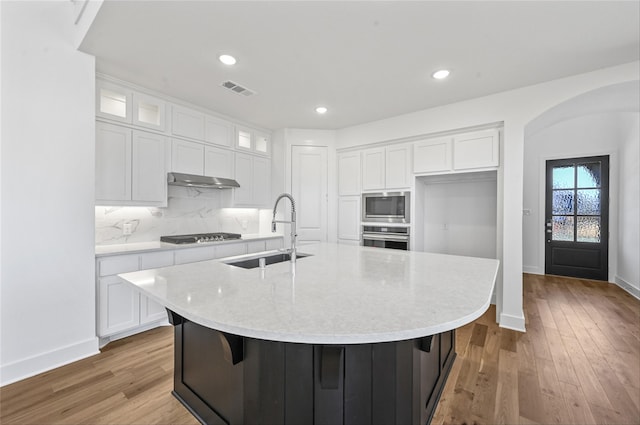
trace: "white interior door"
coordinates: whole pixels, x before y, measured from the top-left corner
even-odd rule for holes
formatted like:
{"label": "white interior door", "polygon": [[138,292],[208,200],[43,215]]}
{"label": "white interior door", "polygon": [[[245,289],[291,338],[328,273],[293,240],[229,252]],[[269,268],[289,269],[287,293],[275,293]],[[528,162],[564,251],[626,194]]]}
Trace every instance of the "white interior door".
{"label": "white interior door", "polygon": [[296,201],[298,241],[302,244],[316,242],[327,241],[327,229],[328,175],[328,148],[317,146],[292,146],[292,195]]}

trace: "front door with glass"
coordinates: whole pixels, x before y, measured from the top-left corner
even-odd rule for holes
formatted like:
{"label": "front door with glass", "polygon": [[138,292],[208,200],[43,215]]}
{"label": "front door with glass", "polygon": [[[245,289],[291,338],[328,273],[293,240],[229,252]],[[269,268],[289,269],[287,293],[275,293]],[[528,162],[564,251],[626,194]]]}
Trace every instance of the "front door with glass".
{"label": "front door with glass", "polygon": [[608,260],[609,156],[599,156],[546,161],[546,170],[545,273],[559,275],[601,280],[608,280]]}

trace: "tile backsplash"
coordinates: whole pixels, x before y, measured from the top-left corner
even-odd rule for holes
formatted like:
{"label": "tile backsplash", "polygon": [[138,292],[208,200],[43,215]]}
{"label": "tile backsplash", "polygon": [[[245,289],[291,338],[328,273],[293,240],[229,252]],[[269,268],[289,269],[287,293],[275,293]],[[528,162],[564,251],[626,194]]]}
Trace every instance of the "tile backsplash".
{"label": "tile backsplash", "polygon": [[[95,207],[95,241],[96,245],[159,241],[160,236],[167,235],[212,232],[228,232],[246,234],[255,234],[270,231],[265,224],[269,222],[271,211],[245,208],[224,208],[223,205],[227,205],[226,197],[230,195],[229,191],[168,186],[168,204],[167,208],[147,207]],[[131,224],[131,235],[123,235],[124,224]]]}

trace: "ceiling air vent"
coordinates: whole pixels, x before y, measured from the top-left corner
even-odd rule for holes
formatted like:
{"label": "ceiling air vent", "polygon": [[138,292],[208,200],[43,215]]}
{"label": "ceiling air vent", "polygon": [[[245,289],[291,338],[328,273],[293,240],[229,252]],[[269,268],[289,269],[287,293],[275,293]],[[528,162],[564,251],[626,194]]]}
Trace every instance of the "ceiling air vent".
{"label": "ceiling air vent", "polygon": [[221,85],[235,93],[245,96],[250,96],[255,94],[255,92],[232,81],[226,81],[221,84]]}

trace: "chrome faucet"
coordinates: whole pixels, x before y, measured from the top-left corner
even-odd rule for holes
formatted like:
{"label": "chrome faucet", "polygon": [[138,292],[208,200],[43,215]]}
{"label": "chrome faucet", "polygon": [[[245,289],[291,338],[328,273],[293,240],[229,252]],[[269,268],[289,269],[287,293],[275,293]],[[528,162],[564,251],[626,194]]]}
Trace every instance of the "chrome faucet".
{"label": "chrome faucet", "polygon": [[[291,246],[290,253],[291,263],[296,261],[296,215],[295,202],[292,196],[288,193],[284,193],[279,195],[275,202],[273,210],[272,227],[272,232],[276,232],[276,223],[287,223],[291,224]],[[291,221],[280,220],[276,220],[277,207],[280,200],[285,197],[289,199],[291,204]]]}

